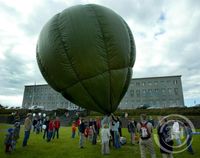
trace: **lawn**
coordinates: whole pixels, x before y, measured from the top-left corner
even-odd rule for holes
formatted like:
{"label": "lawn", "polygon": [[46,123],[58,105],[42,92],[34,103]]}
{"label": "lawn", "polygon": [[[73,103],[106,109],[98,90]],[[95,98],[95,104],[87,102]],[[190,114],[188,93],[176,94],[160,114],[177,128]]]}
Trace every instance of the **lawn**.
{"label": "lawn", "polygon": [[[128,141],[126,145],[122,146],[122,148],[117,150],[111,147],[111,155],[101,156],[101,145],[99,141],[96,145],[91,145],[87,140],[84,149],[80,149],[78,144],[79,140],[78,136],[74,139],[71,138],[71,127],[62,127],[60,131],[60,139],[55,139],[51,142],[47,142],[42,138],[42,134],[36,134],[32,132],[29,139],[27,147],[22,147],[23,133],[23,126],[21,129],[20,138],[17,144],[16,150],[9,154],[4,154],[4,147],[3,143],[5,134],[8,127],[13,127],[10,125],[4,124],[0,124],[0,158],[56,158],[99,158],[104,157],[111,158],[140,158],[140,153],[138,145],[131,145],[129,141]],[[200,158],[200,135],[195,135],[194,137],[193,146],[195,153],[194,155],[190,155],[187,151],[174,155],[175,158]],[[157,158],[160,158],[161,156],[159,149],[155,143],[154,144],[156,150]],[[127,129],[123,129],[123,135],[129,140],[129,135]]]}

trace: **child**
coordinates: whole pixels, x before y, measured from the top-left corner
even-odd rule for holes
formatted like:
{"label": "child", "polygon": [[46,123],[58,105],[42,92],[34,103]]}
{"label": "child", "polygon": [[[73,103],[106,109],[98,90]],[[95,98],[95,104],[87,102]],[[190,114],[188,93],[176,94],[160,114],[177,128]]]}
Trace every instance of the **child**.
{"label": "child", "polygon": [[13,141],[12,146],[13,144],[13,149],[15,149],[17,141],[19,138],[20,126],[20,122],[15,122],[14,126],[13,135]]}
{"label": "child", "polygon": [[90,130],[88,126],[87,126],[84,131],[84,134],[85,138],[88,138],[89,130]]}
{"label": "child", "polygon": [[72,124],[72,138],[75,138],[76,130],[76,125],[75,120]]}
{"label": "child", "polygon": [[110,129],[109,129],[107,124],[104,124],[102,129],[101,132],[102,146],[102,150],[101,151],[103,155],[108,154],[110,153],[109,144],[109,140],[111,135],[110,134]]}
{"label": "child", "polygon": [[91,143],[93,139],[93,127],[91,125],[89,128],[88,138]]}
{"label": "child", "polygon": [[8,130],[8,134],[7,132],[4,143],[5,145],[5,151],[6,153],[10,153],[11,152],[13,148],[12,149],[13,135],[13,128],[9,128]]}

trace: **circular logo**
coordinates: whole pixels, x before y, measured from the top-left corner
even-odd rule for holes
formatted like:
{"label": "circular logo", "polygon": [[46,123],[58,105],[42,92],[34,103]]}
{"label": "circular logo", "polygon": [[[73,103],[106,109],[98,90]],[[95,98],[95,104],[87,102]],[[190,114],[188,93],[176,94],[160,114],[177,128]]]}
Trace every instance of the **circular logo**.
{"label": "circular logo", "polygon": [[157,134],[154,134],[154,140],[161,150],[167,153],[172,153],[174,154],[182,152],[186,150],[191,144],[193,140],[192,139],[192,133],[196,131],[195,130],[193,123],[186,117],[181,115],[175,114],[171,114],[171,115],[160,117],[157,127]]}

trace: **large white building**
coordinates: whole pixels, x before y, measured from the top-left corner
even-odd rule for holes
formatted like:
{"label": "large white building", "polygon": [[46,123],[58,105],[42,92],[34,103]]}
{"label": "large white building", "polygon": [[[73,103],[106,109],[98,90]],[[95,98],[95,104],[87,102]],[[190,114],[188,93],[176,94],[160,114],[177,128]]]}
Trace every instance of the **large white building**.
{"label": "large white building", "polygon": [[139,107],[144,105],[157,108],[176,107],[183,107],[184,105],[183,91],[182,88],[181,77],[180,75],[178,76],[170,76],[156,77],[142,78],[138,78],[132,79],[128,90],[121,102],[119,106],[120,109],[131,109]]}
{"label": "large white building", "polygon": [[[143,105],[159,108],[172,107],[177,106],[175,107],[180,107],[184,106],[183,92],[182,90],[181,75],[177,76],[170,76],[156,77],[142,78],[138,78],[132,79],[128,90],[124,97],[120,103],[119,108],[122,109],[133,109]],[[27,108],[34,106],[44,107],[44,109],[49,110],[60,108],[65,108],[71,110],[78,109],[79,107],[67,100],[59,93],[53,90],[49,85],[46,84],[42,85],[25,85],[22,107]]]}

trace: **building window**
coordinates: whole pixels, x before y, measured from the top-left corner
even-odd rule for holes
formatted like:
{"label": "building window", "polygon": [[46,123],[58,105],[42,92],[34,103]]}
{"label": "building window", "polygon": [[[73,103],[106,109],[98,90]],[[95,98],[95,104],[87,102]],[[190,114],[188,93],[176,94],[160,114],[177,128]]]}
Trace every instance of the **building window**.
{"label": "building window", "polygon": [[165,95],[166,92],[165,88],[162,88],[161,91],[162,91],[162,95]]}
{"label": "building window", "polygon": [[142,82],[142,86],[145,86],[145,82]]}
{"label": "building window", "polygon": [[161,84],[164,84],[164,81],[160,81]]}
{"label": "building window", "polygon": [[136,82],[136,86],[140,86],[140,82]]}
{"label": "building window", "polygon": [[148,89],[148,96],[152,96],[152,89]]}
{"label": "building window", "polygon": [[136,90],[136,96],[139,97],[140,97],[140,90]]}
{"label": "building window", "polygon": [[158,85],[158,81],[154,81],[154,84],[157,85]]}
{"label": "building window", "polygon": [[169,80],[167,80],[167,84],[170,84],[172,82]]}
{"label": "building window", "polygon": [[178,81],[177,80],[173,80],[173,84],[176,84],[174,85],[178,84]]}
{"label": "building window", "polygon": [[157,95],[158,97],[159,91],[158,89],[154,89],[154,93],[156,97]]}
{"label": "building window", "polygon": [[148,83],[149,86],[152,86],[152,82],[150,80]]}
{"label": "building window", "polygon": [[168,92],[170,96],[172,93],[172,88],[168,88]]}
{"label": "building window", "polygon": [[134,90],[131,90],[130,92],[130,96],[133,97],[134,97]]}
{"label": "building window", "polygon": [[174,91],[175,95],[178,95],[178,88],[174,88]]}
{"label": "building window", "polygon": [[143,89],[142,91],[142,95],[145,96],[146,96],[146,89]]}
{"label": "building window", "polygon": [[176,105],[179,105],[179,100],[176,100]]}

